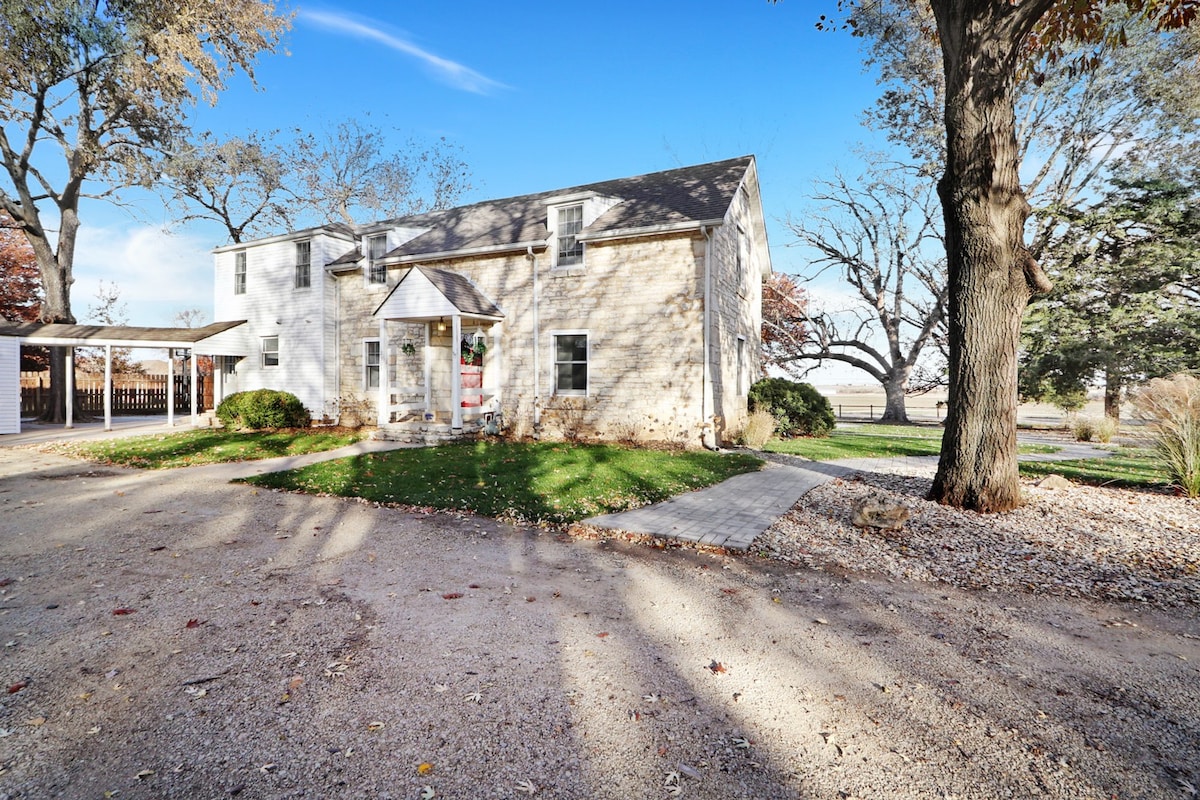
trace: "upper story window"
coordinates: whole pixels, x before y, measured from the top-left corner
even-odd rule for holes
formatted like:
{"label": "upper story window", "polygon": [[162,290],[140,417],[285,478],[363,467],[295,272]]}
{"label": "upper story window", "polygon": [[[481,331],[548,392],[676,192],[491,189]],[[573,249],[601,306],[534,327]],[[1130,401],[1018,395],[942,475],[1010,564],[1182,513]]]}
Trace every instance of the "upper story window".
{"label": "upper story window", "polygon": [[555,393],[563,395],[586,395],[588,387],[588,335],[584,333],[555,334]]}
{"label": "upper story window", "polygon": [[279,343],[279,336],[269,336],[261,338],[261,346],[262,366],[267,367],[278,366],[280,362]]}
{"label": "upper story window", "polygon": [[386,266],[380,262],[386,252],[386,235],[370,236],[367,241],[368,258],[367,275],[368,284],[386,284],[387,280],[386,273]]}
{"label": "upper story window", "polygon": [[309,288],[311,284],[311,241],[296,242],[295,257],[294,288],[298,289]]}
{"label": "upper story window", "polygon": [[581,204],[558,208],[556,229],[557,243],[557,253],[555,265],[560,267],[583,264],[583,243],[578,241],[577,236],[582,231],[583,223],[583,208]]}
{"label": "upper story window", "polygon": [[233,293],[236,295],[242,295],[246,293],[247,276],[247,258],[245,250],[235,253],[234,278]]}

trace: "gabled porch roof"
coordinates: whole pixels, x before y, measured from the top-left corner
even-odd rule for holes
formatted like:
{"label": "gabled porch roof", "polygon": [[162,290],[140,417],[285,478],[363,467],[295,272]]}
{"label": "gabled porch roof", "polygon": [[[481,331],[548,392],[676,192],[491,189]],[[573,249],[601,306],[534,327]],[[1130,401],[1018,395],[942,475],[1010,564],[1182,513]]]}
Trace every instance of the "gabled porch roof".
{"label": "gabled porch roof", "polygon": [[421,266],[416,266],[409,269],[372,315],[376,318],[415,321],[432,320],[446,317],[459,316],[477,319],[500,320],[505,316],[494,302],[475,287],[465,276],[450,271]]}

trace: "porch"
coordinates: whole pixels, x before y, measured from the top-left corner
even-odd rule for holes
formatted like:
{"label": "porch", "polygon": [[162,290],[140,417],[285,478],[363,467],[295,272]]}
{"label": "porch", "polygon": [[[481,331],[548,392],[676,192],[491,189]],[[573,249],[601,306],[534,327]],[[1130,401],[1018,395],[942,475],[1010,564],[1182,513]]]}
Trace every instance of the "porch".
{"label": "porch", "polygon": [[377,438],[430,444],[478,433],[490,423],[497,425],[501,401],[501,334],[503,313],[462,275],[424,267],[412,267],[375,312],[379,325],[378,340],[366,344],[365,362],[370,387],[374,378]]}

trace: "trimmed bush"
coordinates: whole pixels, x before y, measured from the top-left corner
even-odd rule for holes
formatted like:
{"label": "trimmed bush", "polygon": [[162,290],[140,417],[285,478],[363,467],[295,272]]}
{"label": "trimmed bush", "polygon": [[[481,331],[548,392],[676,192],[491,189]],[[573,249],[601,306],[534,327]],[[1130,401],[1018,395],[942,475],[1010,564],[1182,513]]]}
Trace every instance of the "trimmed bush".
{"label": "trimmed bush", "polygon": [[762,409],[770,412],[777,421],[776,431],[783,436],[796,435],[825,436],[835,427],[835,417],[830,402],[810,384],[797,382],[782,378],[766,378],[755,383],[749,390],[749,406],[751,411]]}
{"label": "trimmed bush", "polygon": [[311,419],[310,413],[296,396],[287,392],[265,389],[234,393],[224,399],[216,409],[216,416],[226,428],[234,429],[301,428],[309,426]]}
{"label": "trimmed bush", "polygon": [[1187,374],[1178,374],[1169,378],[1155,378],[1132,397],[1136,417],[1144,422],[1155,441],[1158,450],[1174,483],[1189,497],[1200,497],[1200,377]]}

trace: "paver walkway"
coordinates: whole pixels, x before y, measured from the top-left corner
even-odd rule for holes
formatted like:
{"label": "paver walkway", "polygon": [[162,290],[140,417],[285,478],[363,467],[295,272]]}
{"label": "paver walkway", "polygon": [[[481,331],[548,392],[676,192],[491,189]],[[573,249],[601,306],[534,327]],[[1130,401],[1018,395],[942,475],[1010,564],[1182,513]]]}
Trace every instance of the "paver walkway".
{"label": "paver walkway", "polygon": [[[938,456],[910,456],[889,458],[866,458],[787,465],[770,462],[760,472],[738,475],[719,484],[656,504],[629,511],[589,518],[582,522],[601,528],[668,537],[742,551],[748,550],[753,541],[811,490],[832,479],[860,472],[896,474],[932,473],[938,463]],[[1021,461],[1042,461],[1105,457],[1111,453],[1093,445],[1022,437],[1020,442],[1052,444],[1061,449],[1053,453],[1028,453],[1018,455]]]}

